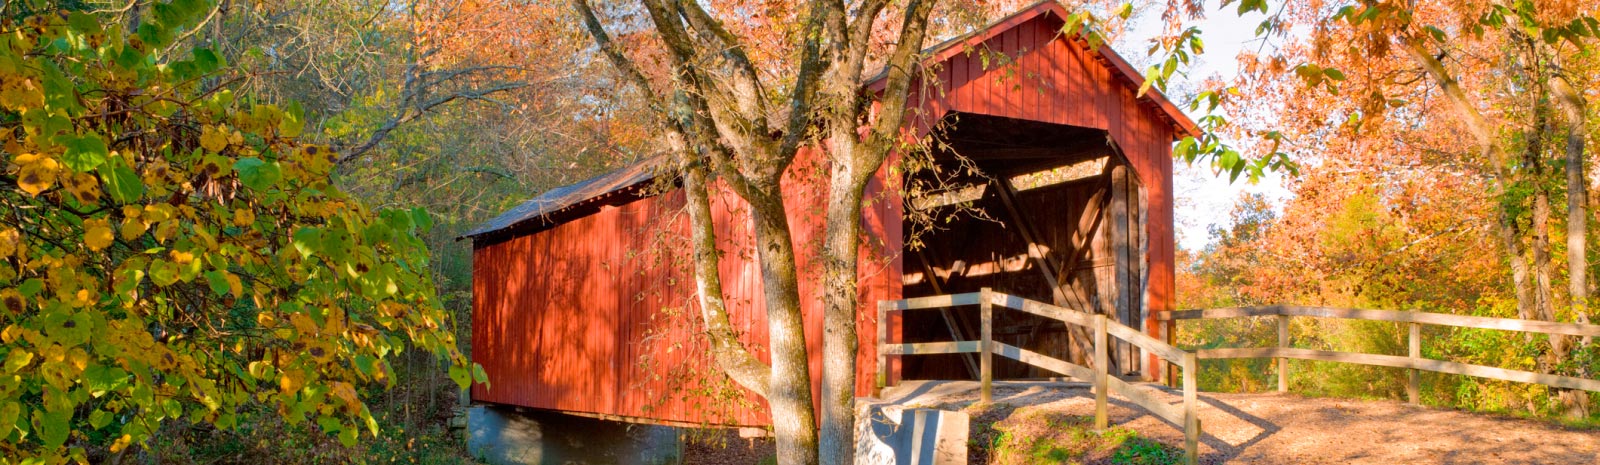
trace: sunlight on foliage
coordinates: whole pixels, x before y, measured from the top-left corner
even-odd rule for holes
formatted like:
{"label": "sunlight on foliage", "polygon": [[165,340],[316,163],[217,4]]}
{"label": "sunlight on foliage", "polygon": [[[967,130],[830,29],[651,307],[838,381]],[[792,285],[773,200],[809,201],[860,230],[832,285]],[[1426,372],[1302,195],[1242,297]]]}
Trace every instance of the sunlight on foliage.
{"label": "sunlight on foliage", "polygon": [[421,235],[433,222],[422,210],[369,211],[331,185],[332,151],[295,140],[304,127],[300,109],[259,103],[233,95],[219,55],[201,48],[172,53],[169,45],[211,9],[203,0],[152,4],[152,16],[132,32],[84,13],[51,13],[4,24],[0,44],[0,151],[7,163],[0,195],[0,345],[5,352],[0,392],[0,456],[44,463],[102,461],[146,442],[168,421],[209,423],[222,430],[236,427],[241,410],[256,404],[270,406],[290,425],[308,420],[349,446],[363,433],[377,435],[379,428],[359,394],[359,387],[393,382],[388,360],[407,344],[451,360],[453,377],[460,386],[483,377],[456,347],[450,317],[437,305]]}

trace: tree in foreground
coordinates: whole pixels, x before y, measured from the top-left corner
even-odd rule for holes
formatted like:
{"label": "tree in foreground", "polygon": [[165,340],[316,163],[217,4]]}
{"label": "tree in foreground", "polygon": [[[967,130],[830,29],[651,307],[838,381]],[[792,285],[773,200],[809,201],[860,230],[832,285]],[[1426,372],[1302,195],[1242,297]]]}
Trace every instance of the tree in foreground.
{"label": "tree in foreground", "polygon": [[[648,16],[653,33],[645,45],[658,48],[665,70],[643,65],[609,34],[588,0],[573,0],[573,5],[600,49],[656,115],[670,145],[671,168],[680,176],[686,195],[695,254],[694,267],[701,313],[716,361],[736,383],[769,400],[781,463],[853,463],[853,439],[857,295],[856,282],[862,196],[868,181],[899,142],[912,77],[935,0],[912,0],[902,5],[883,0],[867,0],[848,5],[841,2],[812,2],[801,13],[752,5],[720,5],[713,11],[696,1],[642,0],[636,8]],[[814,417],[794,249],[780,182],[805,146],[824,147],[829,176],[824,256],[823,414],[820,444]],[[737,340],[723,301],[709,191],[726,187],[749,204],[769,324],[771,364],[763,362]],[[888,73],[884,92],[867,96],[860,87],[869,63],[881,62]],[[779,16],[771,22],[746,18],[727,22],[717,15],[743,15],[757,10]],[[892,39],[887,56],[869,56],[872,47],[887,33]],[[898,21],[880,21],[892,5],[900,8]]]}
{"label": "tree in foreground", "polygon": [[389,383],[392,371],[386,360],[404,347],[414,347],[451,360],[451,376],[461,385],[483,377],[456,348],[448,315],[437,306],[419,232],[431,227],[427,214],[417,211],[369,211],[331,185],[332,152],[296,140],[302,129],[299,109],[265,104],[232,94],[225,64],[211,50],[173,46],[209,8],[202,0],[156,3],[137,25],[107,24],[89,13],[48,13],[0,24],[0,151],[6,163],[0,201],[0,456],[25,462],[116,461],[174,423],[206,424],[223,430],[235,427],[245,409],[264,405],[292,424],[307,420],[349,445],[364,431],[375,434],[379,428],[358,393],[361,387]]}

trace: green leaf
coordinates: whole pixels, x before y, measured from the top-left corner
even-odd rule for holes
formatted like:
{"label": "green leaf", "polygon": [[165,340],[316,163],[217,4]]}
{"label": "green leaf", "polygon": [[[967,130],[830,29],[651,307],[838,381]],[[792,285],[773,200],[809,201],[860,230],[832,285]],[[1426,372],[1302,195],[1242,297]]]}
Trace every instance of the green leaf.
{"label": "green leaf", "polygon": [[90,426],[94,429],[101,429],[110,423],[113,416],[111,413],[104,410],[98,410],[98,409],[90,413],[89,418]]}
{"label": "green leaf", "polygon": [[161,408],[168,418],[176,419],[182,417],[183,411],[181,403],[177,400],[171,397],[163,399],[160,403]]}
{"label": "green leaf", "polygon": [[9,373],[14,373],[28,365],[34,357],[34,354],[20,347],[12,347],[8,353],[4,363],[5,370]]}
{"label": "green leaf", "polygon": [[180,271],[178,265],[168,260],[155,260],[150,264],[148,274],[152,281],[159,286],[166,287],[174,284],[178,282],[180,275]]}
{"label": "green leaf", "polygon": [[107,392],[115,390],[125,385],[129,374],[120,368],[94,365],[87,368],[83,374],[83,383],[93,397],[99,397]]}
{"label": "green leaf", "polygon": [[458,364],[453,364],[449,369],[449,376],[461,389],[465,389],[469,387],[471,381],[468,369]]}
{"label": "green leaf", "polygon": [[325,258],[338,262],[346,262],[350,257],[351,251],[355,244],[353,239],[349,232],[342,228],[338,227],[332,227],[323,231],[321,238],[321,246],[319,250],[325,255]]}
{"label": "green leaf", "polygon": [[472,363],[472,373],[473,381],[480,384],[488,382],[487,374],[481,365],[477,363]]}
{"label": "green leaf", "polygon": [[125,204],[137,202],[143,195],[145,188],[139,175],[119,161],[115,161],[100,166],[98,171],[103,185],[110,196],[114,201]]}
{"label": "green leaf", "polygon": [[282,118],[278,123],[277,127],[279,134],[285,137],[297,137],[302,133],[305,124],[303,107],[297,102],[292,101],[288,105]]}
{"label": "green leaf", "polygon": [[376,358],[366,354],[360,354],[353,359],[353,363],[359,372],[369,377],[373,376],[376,372],[377,368],[376,364],[377,360]]}
{"label": "green leaf", "polygon": [[25,297],[32,297],[39,293],[44,288],[44,281],[39,278],[32,278],[22,283],[18,288],[19,292]]}
{"label": "green leaf", "polygon": [[65,153],[62,157],[62,162],[69,168],[78,172],[90,172],[94,170],[107,160],[108,150],[103,139],[98,134],[78,137],[69,136],[60,141],[66,149]]}
{"label": "green leaf", "polygon": [[219,296],[227,295],[230,291],[230,287],[223,272],[215,270],[204,272],[204,277],[210,289]]}
{"label": "green leaf", "polygon": [[52,449],[60,447],[65,443],[71,430],[70,425],[72,414],[72,408],[45,411],[39,416],[38,429],[40,440],[47,449]]}
{"label": "green leaf", "polygon": [[357,442],[359,430],[352,428],[346,428],[339,431],[338,437],[342,445],[346,447],[354,447]]}
{"label": "green leaf", "polygon": [[214,72],[224,64],[224,60],[211,50],[206,48],[195,48],[192,53],[193,57],[192,61],[200,74],[208,74]]}
{"label": "green leaf", "polygon": [[254,190],[263,191],[276,184],[281,180],[281,171],[275,161],[270,163],[254,157],[240,158],[232,167],[238,175],[241,183]]}
{"label": "green leaf", "polygon": [[15,401],[7,400],[0,404],[0,440],[6,439],[15,427],[21,417],[22,411],[22,405]]}
{"label": "green leaf", "polygon": [[429,213],[423,207],[414,207],[411,211],[414,224],[416,225],[420,232],[426,233],[435,225]]}
{"label": "green leaf", "polygon": [[95,34],[103,31],[99,23],[93,15],[74,11],[68,17],[68,25],[74,31],[83,34]]}
{"label": "green leaf", "polygon": [[302,227],[294,232],[292,236],[291,242],[293,246],[301,255],[302,259],[308,259],[319,250],[322,244],[322,230],[310,227]]}
{"label": "green leaf", "polygon": [[1195,142],[1195,137],[1189,136],[1181,140],[1174,149],[1174,156],[1181,158],[1187,162],[1192,162],[1194,158]]}
{"label": "green leaf", "polygon": [[1328,68],[1323,70],[1323,74],[1329,79],[1336,81],[1344,81],[1346,78],[1342,72],[1337,69]]}

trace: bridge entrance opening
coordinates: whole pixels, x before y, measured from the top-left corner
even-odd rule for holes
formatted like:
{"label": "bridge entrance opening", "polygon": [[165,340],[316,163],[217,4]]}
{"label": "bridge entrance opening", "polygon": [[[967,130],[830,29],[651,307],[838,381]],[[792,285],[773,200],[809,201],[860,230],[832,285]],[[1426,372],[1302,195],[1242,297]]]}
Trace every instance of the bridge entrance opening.
{"label": "bridge entrance opening", "polygon": [[[1148,269],[1144,192],[1137,174],[1104,130],[955,112],[943,121],[944,129],[931,159],[933,167],[912,174],[908,180],[909,199],[906,204],[903,291],[907,298],[973,292],[985,287],[1007,290],[1019,296],[1107,317],[1137,328],[1145,322]],[[1093,341],[1082,329],[1022,312],[1007,312],[994,320],[994,340],[1083,365]],[[911,343],[977,339],[980,322],[977,308],[969,306],[905,314],[900,341]],[[933,354],[902,357],[902,379],[977,379],[979,365],[975,354]],[[998,360],[995,378],[1008,379],[1059,377],[1054,373],[1013,360]],[[1142,370],[1133,347],[1122,343],[1112,351],[1112,373],[1131,376]]]}

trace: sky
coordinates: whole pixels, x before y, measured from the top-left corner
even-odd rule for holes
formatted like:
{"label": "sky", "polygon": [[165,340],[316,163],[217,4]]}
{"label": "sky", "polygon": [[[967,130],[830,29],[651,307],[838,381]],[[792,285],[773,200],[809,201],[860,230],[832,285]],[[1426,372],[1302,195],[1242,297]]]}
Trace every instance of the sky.
{"label": "sky", "polygon": [[[1243,178],[1230,184],[1225,174],[1214,174],[1208,164],[1189,165],[1177,160],[1174,180],[1178,247],[1190,250],[1200,250],[1210,241],[1209,228],[1229,226],[1229,213],[1236,200],[1245,193],[1263,194],[1276,209],[1293,195],[1284,187],[1282,175],[1271,174],[1252,186]],[[1256,47],[1260,44],[1253,41],[1255,28],[1267,16],[1255,12],[1240,18],[1232,8],[1221,9],[1219,0],[1209,0],[1206,19],[1193,24],[1200,28],[1205,50],[1200,60],[1186,76],[1174,76],[1173,88],[1183,88],[1212,76],[1231,79],[1237,70],[1237,54],[1245,47]],[[1132,20],[1133,27],[1112,45],[1131,62],[1137,64],[1152,61],[1145,55],[1149,39],[1159,34],[1163,25],[1159,10],[1151,9]],[[1187,113],[1188,107],[1184,98],[1175,95],[1173,100]],[[1203,112],[1190,112],[1191,119],[1203,116]],[[1270,2],[1275,10],[1280,3]]]}

